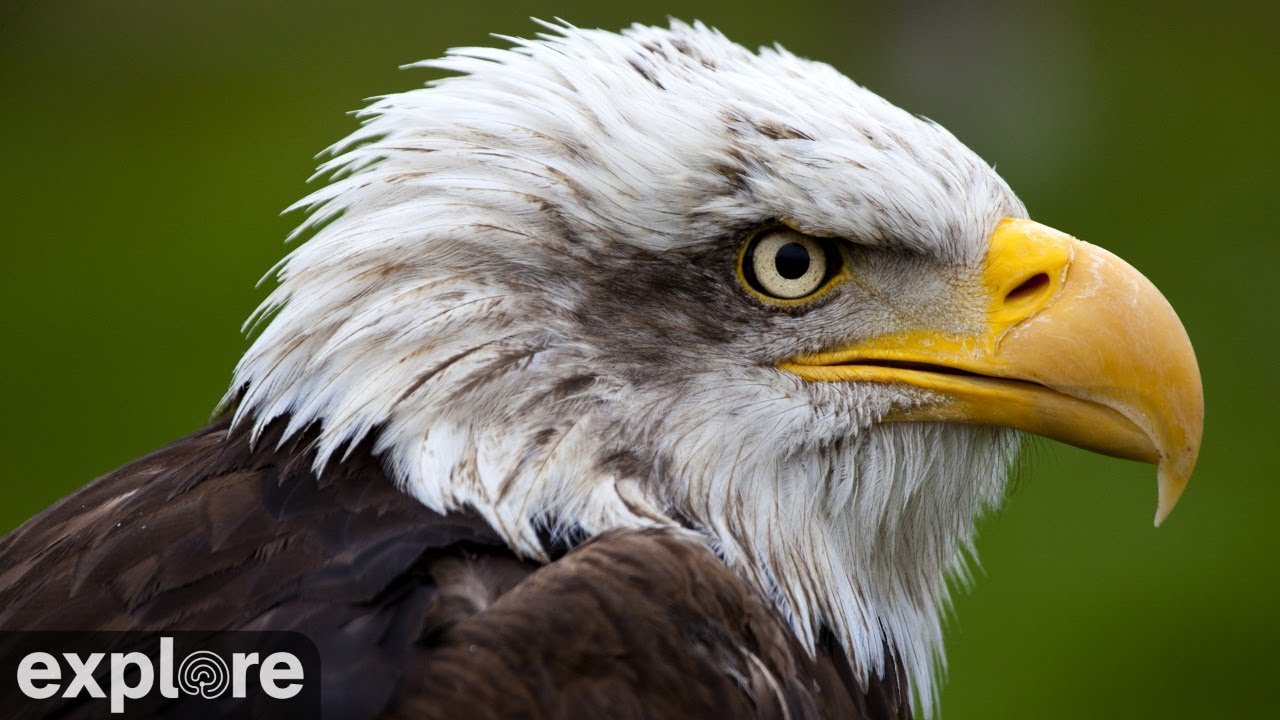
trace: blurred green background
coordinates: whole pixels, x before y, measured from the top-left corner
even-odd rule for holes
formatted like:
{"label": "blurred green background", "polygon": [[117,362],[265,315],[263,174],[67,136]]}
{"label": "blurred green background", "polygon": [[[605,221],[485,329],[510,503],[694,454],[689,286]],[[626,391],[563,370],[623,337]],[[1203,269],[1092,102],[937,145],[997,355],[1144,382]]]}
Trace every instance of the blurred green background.
{"label": "blurred green background", "polygon": [[959,597],[948,640],[950,672],[942,700],[943,718],[1280,717],[1280,541],[1276,530],[1280,323],[1280,243],[1276,242],[1277,170],[1280,165],[1280,17],[1275,4],[1195,3],[930,3],[648,1],[622,5],[571,0],[494,4],[381,0],[293,3],[240,0],[4,0],[0,7],[0,228],[4,251],[2,384],[5,463],[0,475],[0,530],[6,530],[85,481],[202,425],[217,401],[245,344],[237,328],[266,292],[253,284],[285,250],[281,241],[297,219],[278,212],[305,192],[314,154],[351,130],[363,97],[418,86],[428,75],[396,68],[453,46],[491,43],[486,33],[533,34],[530,14],[614,29],[633,22],[703,19],[748,46],[778,41],[799,54],[826,61],[893,101],[945,125],[998,167],[1039,220],[1114,250],[1152,278],[1179,311],[1199,352],[1208,403],[1205,442],[1196,477],[1168,524],[1154,531],[1155,470],[1043,442],[1036,444],[1007,509],[982,524],[978,581]]}

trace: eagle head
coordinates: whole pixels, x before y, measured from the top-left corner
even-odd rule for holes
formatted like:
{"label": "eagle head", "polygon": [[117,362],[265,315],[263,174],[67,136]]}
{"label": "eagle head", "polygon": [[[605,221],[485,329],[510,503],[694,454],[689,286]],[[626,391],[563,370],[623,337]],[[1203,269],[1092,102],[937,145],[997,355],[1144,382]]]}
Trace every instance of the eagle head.
{"label": "eagle head", "polygon": [[405,491],[436,511],[474,509],[525,557],[543,558],[547,537],[582,537],[621,527],[666,525],[703,537],[732,569],[773,600],[806,647],[830,631],[861,675],[884,672],[888,652],[902,662],[925,709],[932,703],[950,573],[963,573],[977,515],[998,503],[1023,430],[1160,466],[1160,520],[1176,501],[1198,453],[1203,401],[1195,358],[1176,314],[1148,281],[1113,255],[1028,220],[1024,206],[994,170],[940,126],[897,108],[829,67],[774,48],[752,53],[699,23],[634,28],[618,34],[557,25],[508,49],[462,48],[421,66],[457,73],[423,88],[381,97],[360,113],[364,123],[320,169],[335,179],[298,204],[312,210],[298,232],[310,236],[278,266],[279,283],[260,311],[269,318],[235,372],[236,419],[258,427],[287,416],[290,430],[320,427],[315,461],[322,466],[366,438]]}

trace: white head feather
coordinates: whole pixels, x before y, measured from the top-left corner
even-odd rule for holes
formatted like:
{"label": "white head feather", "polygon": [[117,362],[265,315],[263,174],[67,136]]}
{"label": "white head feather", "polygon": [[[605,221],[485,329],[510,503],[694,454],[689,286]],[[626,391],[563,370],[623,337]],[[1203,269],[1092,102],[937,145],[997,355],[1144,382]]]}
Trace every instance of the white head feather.
{"label": "white head feather", "polygon": [[[822,627],[831,629],[861,675],[884,673],[887,647],[902,661],[926,715],[934,704],[949,572],[961,571],[977,514],[1000,499],[1017,436],[1009,431],[933,424],[876,424],[887,409],[922,399],[908,390],[803,382],[774,368],[775,360],[830,343],[831,318],[767,312],[732,294],[732,254],[746,232],[771,218],[908,259],[913,286],[892,289],[896,309],[928,316],[933,292],[955,280],[937,268],[973,268],[997,219],[1024,215],[1023,207],[990,168],[941,128],[898,109],[830,68],[774,48],[751,53],[709,28],[676,23],[669,29],[636,26],[620,34],[563,27],[507,50],[466,48],[420,65],[460,73],[413,91],[382,97],[361,113],[364,123],[320,170],[341,176],[300,203],[314,211],[298,232],[313,235],[280,264],[279,285],[260,312],[275,313],[236,369],[237,418],[258,427],[286,415],[293,431],[319,423],[318,467],[371,433],[391,475],[435,511],[474,508],[526,557],[543,556],[538,530],[593,533],[654,523],[686,526],[706,537],[730,566],[773,598],[810,649]],[[844,336],[876,332],[879,314],[854,307],[845,312]]]}

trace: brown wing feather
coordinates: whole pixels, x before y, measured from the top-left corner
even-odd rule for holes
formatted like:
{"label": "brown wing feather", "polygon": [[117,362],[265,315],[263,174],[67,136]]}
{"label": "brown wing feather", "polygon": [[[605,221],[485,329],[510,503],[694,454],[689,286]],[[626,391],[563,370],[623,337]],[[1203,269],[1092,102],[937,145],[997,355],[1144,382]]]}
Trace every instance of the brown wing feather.
{"label": "brown wing feather", "polygon": [[220,630],[262,629],[302,631],[318,645],[323,661],[322,695],[327,717],[623,718],[766,717],[908,718],[910,713],[900,672],[862,688],[830,641],[812,658],[803,652],[768,602],[730,572],[703,544],[669,531],[615,532],[593,539],[543,568],[514,556],[488,526],[472,515],[437,515],[393,487],[366,444],[319,475],[311,472],[309,432],[281,445],[278,422],[253,446],[245,434],[223,420],[91,483],[0,539],[0,629]]}

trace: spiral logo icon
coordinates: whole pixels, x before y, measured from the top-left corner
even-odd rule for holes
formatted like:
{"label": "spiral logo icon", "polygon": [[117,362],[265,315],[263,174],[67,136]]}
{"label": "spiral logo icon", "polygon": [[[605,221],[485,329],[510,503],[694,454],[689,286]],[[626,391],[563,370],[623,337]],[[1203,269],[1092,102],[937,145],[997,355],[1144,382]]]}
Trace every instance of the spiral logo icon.
{"label": "spiral logo icon", "polygon": [[225,692],[229,684],[230,672],[224,660],[218,655],[209,651],[195,651],[184,658],[179,667],[177,675],[178,685],[182,691],[190,695],[198,695],[205,699],[217,698]]}

